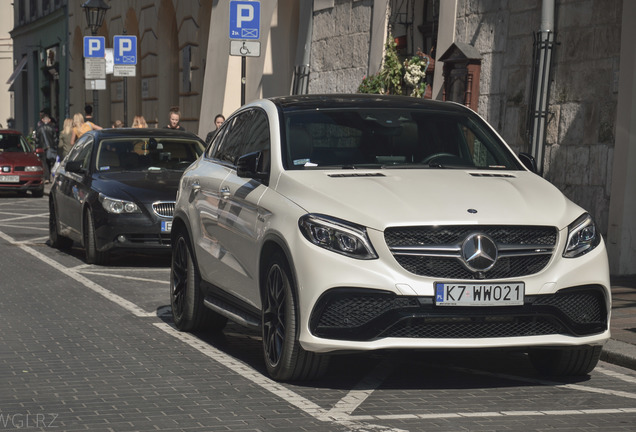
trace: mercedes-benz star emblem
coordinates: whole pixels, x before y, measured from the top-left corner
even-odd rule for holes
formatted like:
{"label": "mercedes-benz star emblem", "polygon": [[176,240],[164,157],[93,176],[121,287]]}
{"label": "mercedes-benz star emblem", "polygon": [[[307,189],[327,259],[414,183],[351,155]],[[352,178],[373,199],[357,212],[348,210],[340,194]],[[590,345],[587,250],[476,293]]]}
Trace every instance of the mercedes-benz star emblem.
{"label": "mercedes-benz star emblem", "polygon": [[461,250],[462,259],[467,267],[471,270],[477,272],[482,272],[490,270],[495,265],[498,255],[497,247],[494,241],[486,235],[476,233],[468,236],[462,245]]}

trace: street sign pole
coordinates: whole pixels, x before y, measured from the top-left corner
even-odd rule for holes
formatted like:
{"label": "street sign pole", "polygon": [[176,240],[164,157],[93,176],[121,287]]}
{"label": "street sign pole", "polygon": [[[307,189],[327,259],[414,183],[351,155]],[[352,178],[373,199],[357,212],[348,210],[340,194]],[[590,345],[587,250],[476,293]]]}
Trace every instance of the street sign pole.
{"label": "street sign pole", "polygon": [[245,103],[245,99],[246,81],[246,56],[242,56],[241,59],[241,105],[242,107]]}
{"label": "street sign pole", "polygon": [[260,56],[260,23],[260,2],[252,0],[230,0],[230,20],[229,27],[230,49],[230,55],[241,55],[241,106],[245,105],[246,93],[246,56]]}

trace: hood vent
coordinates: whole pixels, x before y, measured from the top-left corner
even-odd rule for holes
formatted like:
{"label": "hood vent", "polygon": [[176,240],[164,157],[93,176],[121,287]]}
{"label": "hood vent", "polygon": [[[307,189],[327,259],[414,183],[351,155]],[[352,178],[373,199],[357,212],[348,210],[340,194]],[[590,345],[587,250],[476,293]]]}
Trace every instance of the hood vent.
{"label": "hood vent", "polygon": [[385,177],[385,175],[381,173],[347,173],[345,174],[328,174],[329,177],[337,178],[341,178],[345,177],[349,178],[354,177]]}
{"label": "hood vent", "polygon": [[506,178],[515,178],[517,177],[511,174],[506,174],[486,173],[470,173],[471,176],[476,177],[487,177]]}

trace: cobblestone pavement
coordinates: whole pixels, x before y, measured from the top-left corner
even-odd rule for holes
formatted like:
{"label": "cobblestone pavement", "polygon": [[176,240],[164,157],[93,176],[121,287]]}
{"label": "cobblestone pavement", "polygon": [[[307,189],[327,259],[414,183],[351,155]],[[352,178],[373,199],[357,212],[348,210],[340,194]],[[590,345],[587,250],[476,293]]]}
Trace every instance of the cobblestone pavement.
{"label": "cobblestone pavement", "polygon": [[[122,256],[107,267],[85,265],[79,248],[66,253],[45,246],[48,217],[45,200],[23,199],[8,204],[0,199],[0,292],[3,298],[0,318],[0,430],[129,431],[447,431],[541,430],[562,431],[633,431],[636,420],[636,371],[603,361],[588,378],[568,381],[549,381],[536,376],[523,354],[503,352],[437,353],[384,353],[335,357],[327,376],[318,382],[282,384],[268,380],[264,371],[258,334],[230,324],[223,334],[177,332],[172,325],[168,305],[168,259],[152,257]],[[633,347],[635,289],[628,278],[616,282],[612,327],[618,352],[630,359],[622,344]]]}

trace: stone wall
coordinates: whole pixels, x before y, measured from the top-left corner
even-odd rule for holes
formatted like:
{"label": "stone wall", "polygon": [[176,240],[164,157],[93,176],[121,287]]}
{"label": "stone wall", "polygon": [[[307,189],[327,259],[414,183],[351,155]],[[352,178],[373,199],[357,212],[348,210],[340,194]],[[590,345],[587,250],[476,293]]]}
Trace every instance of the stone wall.
{"label": "stone wall", "polygon": [[[555,21],[556,46],[554,51],[549,100],[549,109],[544,166],[544,177],[558,187],[572,200],[591,212],[602,232],[607,233],[618,85],[622,0],[560,0],[556,2]],[[509,1],[505,0],[486,0],[480,1],[458,0],[456,40],[474,45],[483,56],[481,73],[479,111],[502,135],[515,151],[530,151],[527,130],[528,106],[531,102],[531,83],[534,34],[540,29],[542,0]]]}
{"label": "stone wall", "polygon": [[318,8],[314,11],[312,45],[310,64],[309,93],[356,93],[358,86],[368,71],[373,5],[373,0],[352,1],[348,0],[335,0],[332,7]]}

